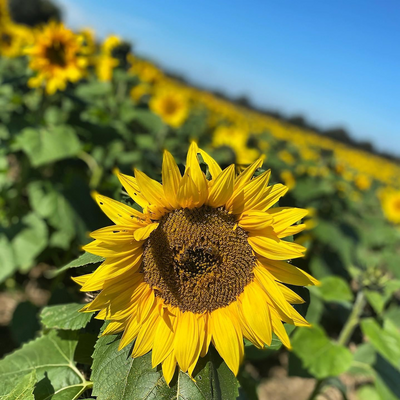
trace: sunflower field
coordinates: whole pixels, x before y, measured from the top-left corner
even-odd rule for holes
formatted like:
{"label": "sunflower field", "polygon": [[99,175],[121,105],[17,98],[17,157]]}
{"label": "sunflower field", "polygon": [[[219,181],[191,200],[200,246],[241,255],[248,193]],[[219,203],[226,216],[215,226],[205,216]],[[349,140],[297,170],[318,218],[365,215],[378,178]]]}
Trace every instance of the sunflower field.
{"label": "sunflower field", "polygon": [[400,163],[342,143],[331,138],[237,104],[183,82],[132,51],[129,43],[114,35],[100,41],[92,30],[74,31],[55,19],[32,27],[12,20],[6,0],[0,0],[0,357],[0,400],[145,399],[209,400],[302,399],[400,400]]}

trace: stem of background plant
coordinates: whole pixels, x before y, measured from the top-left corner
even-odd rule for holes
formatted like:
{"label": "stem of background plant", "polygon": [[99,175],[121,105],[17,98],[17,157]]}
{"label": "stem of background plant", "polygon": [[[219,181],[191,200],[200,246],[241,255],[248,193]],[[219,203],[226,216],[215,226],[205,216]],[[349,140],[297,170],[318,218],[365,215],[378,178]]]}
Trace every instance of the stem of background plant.
{"label": "stem of background plant", "polygon": [[363,291],[358,291],[352,310],[349,317],[340,334],[337,343],[340,345],[346,346],[352,335],[355,329],[359,323],[361,315],[365,305],[365,297]]}
{"label": "stem of background plant", "polygon": [[316,399],[316,398],[320,392],[320,391],[322,388],[324,381],[324,379],[320,379],[322,380],[317,380],[316,384],[313,391],[309,397],[309,400],[313,400]]}
{"label": "stem of background plant", "polygon": [[89,185],[91,189],[95,189],[98,185],[100,181],[102,176],[103,170],[102,168],[92,156],[84,151],[82,151],[78,154],[78,158],[85,162],[89,168],[92,174],[89,184]]}

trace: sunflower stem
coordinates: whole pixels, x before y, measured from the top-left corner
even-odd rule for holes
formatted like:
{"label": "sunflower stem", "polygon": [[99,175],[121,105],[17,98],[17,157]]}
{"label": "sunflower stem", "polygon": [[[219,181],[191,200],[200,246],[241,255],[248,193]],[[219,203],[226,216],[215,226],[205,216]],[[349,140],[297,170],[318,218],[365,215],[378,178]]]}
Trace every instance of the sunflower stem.
{"label": "sunflower stem", "polygon": [[316,399],[321,390],[324,383],[325,379],[319,379],[321,380],[317,380],[316,384],[313,391],[310,395],[308,400],[312,400]]}
{"label": "sunflower stem", "polygon": [[85,162],[89,168],[92,174],[89,184],[89,185],[91,189],[95,189],[98,185],[101,179],[103,171],[102,168],[92,156],[84,151],[82,151],[78,154],[78,158]]}
{"label": "sunflower stem", "polygon": [[351,312],[349,317],[340,333],[337,343],[342,346],[346,346],[359,322],[360,322],[360,317],[363,311],[365,304],[365,297],[363,292],[359,290]]}

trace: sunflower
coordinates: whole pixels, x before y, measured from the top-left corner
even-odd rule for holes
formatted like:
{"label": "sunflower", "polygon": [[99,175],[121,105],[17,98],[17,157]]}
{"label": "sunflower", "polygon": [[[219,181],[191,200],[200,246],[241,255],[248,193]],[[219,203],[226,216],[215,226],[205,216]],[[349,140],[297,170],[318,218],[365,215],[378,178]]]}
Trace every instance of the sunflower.
{"label": "sunflower", "polygon": [[10,22],[11,23],[0,24],[0,55],[12,58],[17,57],[23,55],[23,51],[25,46],[31,43],[33,38],[30,30],[26,27],[22,25],[18,25]]}
{"label": "sunflower", "polygon": [[213,134],[212,142],[211,144],[213,148],[224,147],[228,147],[232,149],[235,155],[235,159],[237,164],[242,165],[247,165],[253,162],[257,158],[259,157],[260,153],[257,149],[253,148],[249,148],[247,145],[249,140],[249,132],[243,128],[232,125],[231,126],[219,125],[215,130]]}
{"label": "sunflower", "polygon": [[[83,247],[87,252],[104,257],[105,261],[95,272],[75,278],[82,291],[101,291],[95,299],[84,307],[83,312],[100,311],[95,318],[109,321],[103,334],[122,333],[119,350],[135,340],[131,357],[139,357],[151,351],[153,368],[161,363],[165,380],[169,385],[177,366],[191,376],[199,358],[206,355],[211,342],[235,375],[244,354],[244,337],[260,349],[271,344],[273,331],[287,348],[290,342],[282,321],[299,326],[309,325],[291,304],[302,303],[303,299],[283,284],[312,285],[318,283],[314,278],[284,260],[303,257],[305,247],[282,239],[301,231],[305,225],[292,225],[307,214],[307,210],[282,207],[271,208],[288,189],[279,183],[268,187],[269,169],[253,179],[254,172],[262,166],[262,160],[257,160],[236,177],[234,164],[222,170],[215,160],[193,142],[188,151],[185,173],[182,177],[173,156],[165,150],[162,168],[162,185],[136,169],[134,178],[117,172],[121,183],[133,200],[142,207],[142,212],[96,193],[95,198],[99,206],[115,224],[92,232],[90,236],[96,240]],[[198,162],[198,153],[208,166],[210,179],[207,179]]]}
{"label": "sunflower", "polygon": [[380,194],[381,200],[382,208],[387,220],[395,224],[400,224],[400,191],[391,188],[387,188]]}
{"label": "sunflower", "polygon": [[188,100],[184,94],[171,88],[164,88],[156,91],[155,95],[151,99],[149,103],[150,109],[155,113],[160,116],[163,121],[172,127],[177,128],[181,126],[187,118],[189,111],[189,105]]}
{"label": "sunflower", "polygon": [[76,82],[84,76],[88,62],[87,57],[80,54],[82,37],[75,34],[61,23],[51,22],[42,30],[37,35],[35,45],[26,51],[30,58],[29,67],[38,74],[28,81],[29,87],[39,87],[44,83],[46,86],[46,93],[53,94],[58,90],[65,90],[68,81],[72,82]]}

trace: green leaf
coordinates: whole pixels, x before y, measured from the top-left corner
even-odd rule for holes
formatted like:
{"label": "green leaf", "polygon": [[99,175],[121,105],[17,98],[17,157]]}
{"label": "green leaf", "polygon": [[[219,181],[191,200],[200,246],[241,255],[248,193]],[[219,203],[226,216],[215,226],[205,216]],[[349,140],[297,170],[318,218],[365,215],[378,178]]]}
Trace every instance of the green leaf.
{"label": "green leaf", "polygon": [[41,313],[40,316],[42,322],[46,327],[51,328],[71,330],[77,330],[82,328],[86,326],[92,317],[94,313],[79,312],[83,305],[75,303],[70,303],[72,304],[68,304],[49,306],[44,308]]}
{"label": "green leaf", "polygon": [[18,266],[15,261],[15,258],[13,250],[9,241],[4,234],[0,234],[0,283],[2,282],[10,276],[16,271]]}
{"label": "green leaf", "polygon": [[320,279],[321,285],[317,287],[311,287],[310,290],[314,292],[321,297],[324,301],[329,302],[351,302],[353,299],[353,294],[347,282],[343,278],[336,276],[330,276]]}
{"label": "green leaf", "polygon": [[136,109],[135,112],[135,118],[134,118],[136,121],[150,132],[157,133],[159,133],[165,129],[165,126],[160,117],[149,110],[141,109]]}
{"label": "green leaf", "polygon": [[69,331],[58,331],[52,330],[47,334],[25,345],[20,349],[9,355],[0,361],[0,375],[2,378],[0,382],[0,396],[8,393],[23,380],[25,376],[35,370],[37,375],[37,384],[35,390],[35,400],[67,400],[76,399],[87,389],[89,385],[77,368],[74,362],[74,354],[76,346],[78,342],[78,333]]}
{"label": "green leaf", "polygon": [[375,388],[371,385],[367,385],[363,386],[357,390],[357,396],[359,400],[382,400]]}
{"label": "green leaf", "polygon": [[33,393],[34,388],[37,381],[36,374],[36,370],[34,370],[24,377],[15,387],[11,392],[4,396],[0,396],[0,400],[35,400]]}
{"label": "green leaf", "polygon": [[68,250],[71,239],[76,235],[77,226],[83,223],[73,208],[64,195],[55,189],[50,182],[34,181],[29,184],[27,189],[31,206],[42,218],[46,218],[51,226],[57,230],[52,235],[50,242],[52,246]]}
{"label": "green leaf", "polygon": [[130,399],[141,400],[161,399],[192,400],[232,400],[238,398],[238,383],[233,374],[222,360],[214,349],[210,349],[209,354],[200,360],[194,371],[194,381],[185,373],[181,372],[177,373],[171,382],[171,387],[167,387],[160,367],[152,369],[151,362],[151,352],[141,357],[134,359],[130,357],[131,345],[118,352],[119,336],[115,335],[101,337],[97,342],[93,356],[92,375],[93,385],[93,394],[99,400],[126,400]]}
{"label": "green leaf", "polygon": [[389,320],[385,320],[385,325],[383,329],[379,326],[378,322],[372,318],[361,320],[361,326],[363,333],[367,336],[371,343],[377,351],[379,353],[396,368],[400,368],[400,333],[395,325]]}
{"label": "green leaf", "polygon": [[337,376],[346,371],[351,365],[353,358],[352,353],[345,347],[332,342],[321,328],[316,325],[310,328],[298,328],[293,336],[292,343],[293,351],[302,361],[305,368],[318,379],[322,379],[332,376]]}
{"label": "green leaf", "polygon": [[20,269],[24,272],[28,271],[35,261],[35,259],[45,248],[47,244],[47,238],[48,232],[46,223],[34,213],[30,213],[22,218],[22,228],[12,240],[11,245],[13,249],[16,263]]}
{"label": "green leaf", "polygon": [[53,276],[55,276],[71,268],[76,268],[90,264],[92,264],[99,263],[104,261],[104,258],[90,253],[85,252],[85,253],[80,256],[79,257],[79,258],[72,261],[66,265],[59,269],[53,272]]}
{"label": "green leaf", "polygon": [[81,145],[78,138],[70,126],[56,126],[48,129],[42,128],[38,129],[30,128],[25,129],[16,137],[15,148],[23,150],[27,155],[33,167],[35,167],[59,160],[77,155],[81,148]]}
{"label": "green leaf", "polygon": [[400,288],[400,280],[393,280],[386,283],[382,293],[372,290],[364,290],[365,295],[369,303],[379,315],[382,313],[387,303],[391,298],[393,294],[397,292]]}

